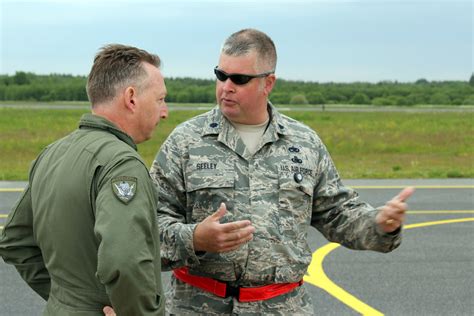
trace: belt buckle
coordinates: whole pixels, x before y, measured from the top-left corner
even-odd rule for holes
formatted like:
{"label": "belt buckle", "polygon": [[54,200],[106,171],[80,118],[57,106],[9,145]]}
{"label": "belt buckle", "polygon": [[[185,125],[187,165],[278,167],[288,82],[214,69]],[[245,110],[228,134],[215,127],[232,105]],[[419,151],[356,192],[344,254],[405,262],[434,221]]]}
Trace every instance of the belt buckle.
{"label": "belt buckle", "polygon": [[232,286],[227,283],[226,285],[226,289],[225,298],[230,297],[230,296],[234,297],[238,299],[239,297],[240,291],[240,287],[238,287]]}

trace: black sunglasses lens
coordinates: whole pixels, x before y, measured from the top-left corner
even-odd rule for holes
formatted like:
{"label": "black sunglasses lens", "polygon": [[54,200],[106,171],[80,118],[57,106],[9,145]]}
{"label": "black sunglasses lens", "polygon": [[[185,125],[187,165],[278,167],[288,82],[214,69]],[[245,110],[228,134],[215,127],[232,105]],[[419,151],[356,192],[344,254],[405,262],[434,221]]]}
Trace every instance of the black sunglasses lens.
{"label": "black sunglasses lens", "polygon": [[216,68],[217,69],[214,69],[215,76],[216,74],[217,79],[223,82],[230,78],[230,80],[234,83],[238,85],[242,85],[248,83],[253,77],[251,76],[239,74],[235,74],[229,75],[222,71]]}
{"label": "black sunglasses lens", "polygon": [[227,80],[228,77],[224,72],[220,71],[222,70],[214,69],[215,74],[218,80],[223,81]]}
{"label": "black sunglasses lens", "polygon": [[233,82],[238,85],[242,85],[248,83],[252,78],[252,77],[245,75],[235,74],[237,75],[231,75],[229,76],[232,81]]}

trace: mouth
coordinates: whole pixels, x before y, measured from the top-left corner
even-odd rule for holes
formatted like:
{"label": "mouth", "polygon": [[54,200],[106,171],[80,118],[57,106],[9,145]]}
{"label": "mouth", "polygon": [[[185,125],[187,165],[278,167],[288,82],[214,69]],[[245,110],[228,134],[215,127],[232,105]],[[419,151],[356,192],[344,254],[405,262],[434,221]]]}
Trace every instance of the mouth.
{"label": "mouth", "polygon": [[237,102],[231,99],[225,98],[221,98],[221,103],[222,105],[231,106],[236,104]]}

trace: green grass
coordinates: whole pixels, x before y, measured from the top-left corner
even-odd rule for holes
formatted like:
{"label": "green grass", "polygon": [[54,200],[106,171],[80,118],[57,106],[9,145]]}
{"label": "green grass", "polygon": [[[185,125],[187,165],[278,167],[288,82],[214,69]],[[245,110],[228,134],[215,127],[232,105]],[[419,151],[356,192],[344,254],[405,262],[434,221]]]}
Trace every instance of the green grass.
{"label": "green grass", "polygon": [[[294,112],[283,112],[316,130],[328,148],[342,177],[346,178],[427,178],[474,177],[474,112],[462,112],[444,113],[432,112],[414,113],[392,112]],[[0,180],[25,180],[31,162],[45,146],[75,129],[80,116],[89,110],[44,110],[0,108]],[[168,119],[161,122],[152,139],[139,145],[139,152],[150,166],[161,143],[177,124],[204,111],[172,111]]]}
{"label": "green grass", "polygon": [[343,178],[429,178],[474,177],[474,112],[450,113],[429,112],[423,113],[385,112],[376,112],[364,113],[360,112],[318,113],[293,112],[290,116],[303,122],[316,130],[328,148]]}

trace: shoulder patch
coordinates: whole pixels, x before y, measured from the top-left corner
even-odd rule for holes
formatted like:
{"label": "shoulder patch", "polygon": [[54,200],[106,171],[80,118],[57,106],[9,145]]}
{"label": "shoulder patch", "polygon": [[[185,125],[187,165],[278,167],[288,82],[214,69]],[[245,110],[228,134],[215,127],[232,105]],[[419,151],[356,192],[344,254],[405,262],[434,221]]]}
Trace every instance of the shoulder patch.
{"label": "shoulder patch", "polygon": [[137,178],[133,177],[125,176],[119,176],[121,177],[116,177],[111,180],[112,190],[114,194],[119,200],[125,204],[128,204],[134,197],[136,193],[137,185]]}

